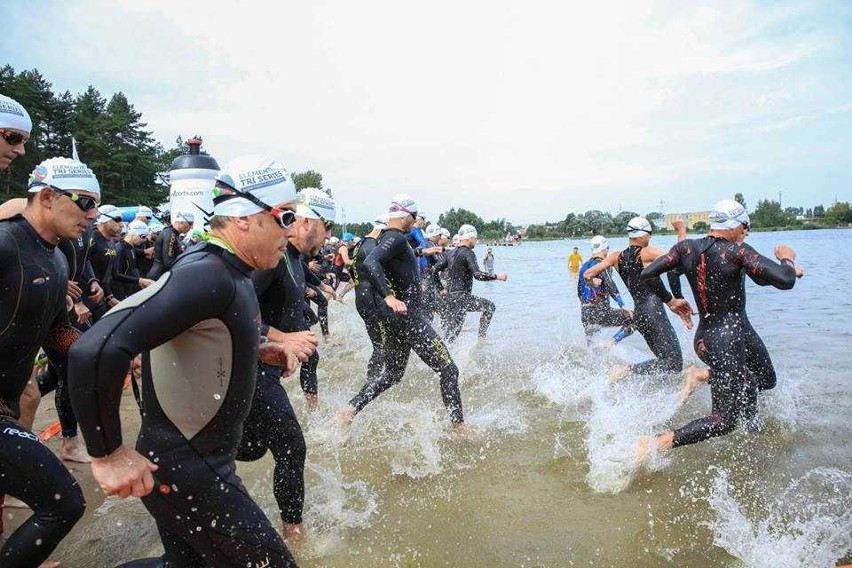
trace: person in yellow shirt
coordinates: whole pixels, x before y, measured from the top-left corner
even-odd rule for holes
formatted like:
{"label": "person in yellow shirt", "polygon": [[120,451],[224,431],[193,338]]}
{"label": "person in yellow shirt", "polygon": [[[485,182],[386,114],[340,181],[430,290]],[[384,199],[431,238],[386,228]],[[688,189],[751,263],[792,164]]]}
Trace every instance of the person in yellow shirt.
{"label": "person in yellow shirt", "polygon": [[568,257],[568,261],[569,271],[573,274],[577,274],[581,265],[583,260],[582,255],[578,251],[578,247],[574,247],[572,253]]}

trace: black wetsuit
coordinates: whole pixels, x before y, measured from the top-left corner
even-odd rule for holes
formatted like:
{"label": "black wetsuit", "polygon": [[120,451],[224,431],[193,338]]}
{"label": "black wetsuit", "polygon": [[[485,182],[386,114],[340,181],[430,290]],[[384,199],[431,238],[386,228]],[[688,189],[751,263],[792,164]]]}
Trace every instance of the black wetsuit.
{"label": "black wetsuit", "polygon": [[364,237],[356,246],[353,252],[353,261],[352,271],[355,284],[356,310],[364,322],[373,349],[367,367],[367,374],[368,380],[377,380],[384,367],[385,319],[392,316],[392,311],[383,300],[374,293],[364,267],[364,262],[377,244],[377,240],[372,237]]}
{"label": "black wetsuit", "polygon": [[657,259],[642,272],[642,278],[655,278],[668,270],[678,270],[685,274],[691,286],[699,310],[699,321],[694,340],[696,354],[710,367],[710,382],[712,397],[712,415],[694,421],[675,431],[674,447],[686,445],[731,432],[742,418],[749,419],[756,414],[757,391],[774,387],[776,376],[764,344],[752,327],[746,315],[744,278],[746,274],[759,285],[771,285],[781,289],[792,289],[796,279],[793,263],[778,264],[761,255],[747,244],[738,244],[712,236],[678,242],[666,255]]}
{"label": "black wetsuit", "polygon": [[111,286],[112,278],[112,266],[117,256],[117,252],[113,241],[104,237],[96,228],[93,232],[93,237],[89,257],[93,271],[101,286],[104,291],[104,303],[116,298],[113,294]]}
{"label": "black wetsuit", "polygon": [[139,280],[142,276],[137,265],[137,249],[125,240],[115,243],[116,255],[112,265],[111,289],[116,299],[122,300],[135,293],[140,290]]}
{"label": "black wetsuit", "polygon": [[495,280],[496,276],[480,269],[474,252],[471,248],[464,246],[459,246],[449,267],[448,300],[449,315],[446,336],[448,341],[454,341],[460,333],[467,312],[481,312],[479,328],[479,337],[485,337],[492,317],[496,307],[492,301],[476,296],[472,294],[473,280],[488,281]]}
{"label": "black wetsuit", "polygon": [[228,251],[212,243],[201,243],[181,256],[172,268],[147,289],[115,307],[72,347],[69,358],[72,401],[91,456],[106,456],[123,444],[119,411],[123,380],[134,355],[142,352],[142,420],[136,450],[158,465],[153,493],[141,499],[156,521],[165,552],[164,563],[170,567],[226,566],[236,568],[250,566],[296,566],[279,535],[249,494],[236,473],[235,459],[254,391],[257,366],[260,320],[257,298],[250,278],[251,268]]}
{"label": "black wetsuit", "polygon": [[171,268],[177,258],[183,251],[183,243],[182,236],[173,226],[168,226],[159,233],[155,243],[151,267],[146,276],[151,279],[156,279]]}
{"label": "black wetsuit", "polygon": [[641,257],[642,246],[630,245],[619,254],[617,269],[621,278],[633,298],[634,308],[632,323],[635,330],[639,331],[656,357],[630,366],[633,373],[646,374],[665,372],[681,372],[683,367],[683,356],[677,336],[662,303],[671,300],[672,296],[665,288],[660,278],[642,278],[643,265]]}
{"label": "black wetsuit", "polygon": [[41,346],[50,354],[66,355],[68,347],[80,334],[70,324],[65,304],[68,276],[68,265],[64,256],[40,237],[31,225],[20,215],[0,223],[0,493],[18,497],[33,509],[33,515],[8,537],[0,552],[0,566],[11,568],[37,566],[46,559],[82,516],[85,506],[83,495],[76,481],[58,458],[18,421],[20,414],[19,399],[31,375],[36,355]]}
{"label": "black wetsuit", "polygon": [[611,277],[611,268],[607,268],[596,276],[601,280],[601,286],[595,287],[583,277],[588,269],[600,263],[602,259],[596,257],[592,257],[581,265],[578,275],[577,291],[580,302],[581,320],[587,340],[590,341],[593,335],[602,327],[612,327],[617,326],[621,328],[616,334],[615,339],[620,340],[632,334],[632,319],[620,309],[615,309],[610,306],[609,301],[610,295],[622,308],[624,304],[617,286]]}
{"label": "black wetsuit", "polygon": [[363,262],[363,273],[379,299],[384,303],[384,298],[392,294],[407,305],[408,314],[404,315],[390,315],[382,317],[386,332],[383,346],[384,362],[384,372],[378,377],[369,377],[361,390],[350,402],[357,412],[384,391],[401,380],[412,349],[430,367],[439,374],[442,399],[454,424],[463,422],[462,402],[458,385],[458,370],[446,347],[424,316],[419,287],[419,270],[417,260],[404,233],[397,229],[390,228],[383,231],[376,246]]}
{"label": "black wetsuit", "polygon": [[[426,259],[425,266],[421,272],[421,287],[423,295],[423,302],[427,319],[431,320],[435,313],[439,311],[446,300],[442,295],[444,288],[440,278],[438,267],[443,271],[448,267],[444,261],[444,252],[422,257]],[[440,246],[435,243],[429,241],[428,247],[435,246]]]}
{"label": "black wetsuit", "polygon": [[[261,363],[258,368],[257,385],[246,422],[237,459],[241,461],[255,461],[271,451],[274,459],[273,490],[283,523],[301,524],[304,502],[304,467],[306,455],[306,446],[302,430],[285,390],[280,383],[282,368]],[[256,271],[251,275],[259,303],[263,325],[284,332],[297,332],[309,329],[305,314],[305,278],[300,253],[292,244],[288,244],[287,251],[275,269]],[[319,360],[315,351],[303,368],[310,366],[309,372],[301,375],[304,392],[316,393],[316,365],[311,363]]]}
{"label": "black wetsuit", "polygon": [[136,265],[141,277],[147,277],[153,265],[153,250],[152,253],[152,258],[148,258],[144,252],[149,248],[155,248],[153,243],[146,237],[145,240],[134,248]]}

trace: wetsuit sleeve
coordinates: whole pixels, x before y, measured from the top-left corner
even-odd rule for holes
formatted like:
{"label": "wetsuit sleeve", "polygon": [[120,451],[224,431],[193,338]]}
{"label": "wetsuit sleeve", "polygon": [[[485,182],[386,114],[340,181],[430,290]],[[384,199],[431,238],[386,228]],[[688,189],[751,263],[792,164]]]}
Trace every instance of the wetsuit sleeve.
{"label": "wetsuit sleeve", "polygon": [[306,284],[314,286],[319,286],[323,283],[316,274],[312,271],[310,269],[307,263],[303,261],[303,271],[305,276]]}
{"label": "wetsuit sleeve", "polygon": [[118,254],[112,266],[112,280],[118,282],[135,285],[138,285],[139,278],[131,275],[125,274],[121,272],[121,267],[126,265],[132,268],[130,269],[136,268],[132,258],[129,244],[121,243],[117,248]]}
{"label": "wetsuit sleeve", "polygon": [[675,298],[682,299],[684,298],[680,279],[681,274],[681,270],[677,269],[674,269],[667,272],[667,277],[672,296]]}
{"label": "wetsuit sleeve", "polygon": [[138,354],[156,348],[205,320],[219,318],[231,302],[235,292],[235,283],[224,266],[219,270],[211,270],[210,263],[199,263],[194,267],[190,266],[178,273],[167,273],[153,284],[132,298],[121,303],[98,322],[74,344],[69,353],[69,382],[71,401],[90,455],[97,457],[107,456],[122,444],[122,437],[119,410],[124,379],[133,358]]}
{"label": "wetsuit sleeve", "polygon": [[793,288],[796,281],[796,272],[793,265],[785,262],[778,263],[760,254],[748,244],[742,244],[737,250],[740,261],[750,278],[757,284],[761,286],[771,285],[777,288],[786,290]]}
{"label": "wetsuit sleeve", "polygon": [[367,279],[375,291],[379,294],[381,298],[385,298],[391,295],[391,291],[386,280],[385,273],[382,265],[392,258],[394,254],[394,249],[401,243],[407,246],[407,240],[399,233],[388,233],[381,240],[364,261],[363,268]]}
{"label": "wetsuit sleeve", "polygon": [[476,280],[487,281],[496,280],[496,275],[493,275],[487,272],[482,271],[478,265],[473,251],[470,251],[470,253],[466,255],[465,261],[467,264],[467,268],[469,272]]}
{"label": "wetsuit sleeve", "polygon": [[98,281],[91,263],[89,259],[87,258],[84,264],[84,267],[82,273],[82,279],[85,284],[90,284],[94,281]]}
{"label": "wetsuit sleeve", "polygon": [[597,275],[600,277],[603,283],[602,287],[608,291],[611,296],[615,299],[621,296],[620,291],[617,286],[612,276],[611,269],[607,268]]}

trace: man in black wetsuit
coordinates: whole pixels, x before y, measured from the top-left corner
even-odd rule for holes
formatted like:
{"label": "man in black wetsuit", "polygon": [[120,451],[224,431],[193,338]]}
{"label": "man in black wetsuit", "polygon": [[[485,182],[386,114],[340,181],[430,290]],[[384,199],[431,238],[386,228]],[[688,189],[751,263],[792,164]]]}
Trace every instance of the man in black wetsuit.
{"label": "man in black wetsuit", "polygon": [[194,214],[179,212],[173,215],[171,225],[165,228],[160,232],[154,245],[153,262],[147,276],[150,279],[155,280],[165,272],[171,269],[179,254],[183,253],[183,236],[192,228],[194,221]]}
{"label": "man in black wetsuit", "polygon": [[465,224],[459,228],[459,246],[449,266],[447,306],[448,313],[446,335],[447,341],[452,342],[457,338],[461,330],[467,312],[481,312],[479,327],[479,338],[485,338],[492,317],[496,307],[492,301],[476,296],[472,294],[473,280],[487,281],[494,280],[506,281],[509,276],[505,273],[491,274],[480,269],[473,249],[477,243],[478,231],[473,225]]}
{"label": "man in black wetsuit", "polygon": [[[204,242],[185,252],[168,272],[146,289],[116,306],[74,345],[69,356],[72,401],[92,460],[92,475],[107,495],[139,496],[157,524],[164,549],[163,565],[170,567],[290,567],[296,564],[273,525],[249,495],[236,473],[235,459],[255,386],[257,360],[291,369],[294,363],[282,344],[271,340],[260,345],[260,310],[250,275],[253,269],[275,268],[286,249],[286,233],[294,219],[292,211],[282,208],[293,201],[295,189],[288,172],[275,161],[256,156],[236,158],[218,173],[211,228]],[[123,445],[119,408],[124,377],[136,353],[142,353],[142,420],[136,451]],[[129,564],[133,566],[158,566],[158,559]]]}
{"label": "man in black wetsuit", "polygon": [[458,434],[465,435],[468,431],[464,423],[461,397],[458,385],[458,370],[445,346],[423,314],[419,282],[419,268],[417,259],[405,236],[417,217],[417,204],[408,195],[400,194],[390,203],[388,227],[382,233],[377,245],[363,263],[363,276],[369,282],[378,301],[382,301],[394,313],[383,316],[382,321],[386,330],[383,348],[385,370],[377,377],[369,377],[359,393],[337,415],[336,419],[342,426],[348,426],[356,414],[383,392],[402,379],[412,350],[440,376],[441,395],[453,426]]}
{"label": "man in black wetsuit", "polygon": [[[291,228],[285,253],[274,269],[254,271],[252,279],[259,302],[262,322],[270,339],[276,339],[279,334],[310,342],[310,356],[301,363],[300,380],[308,408],[313,411],[318,405],[317,365],[320,358],[316,350],[317,340],[306,317],[306,276],[302,255],[312,256],[322,245],[336,215],[336,205],[328,194],[316,188],[305,188],[296,196],[295,207],[296,220]],[[302,521],[304,498],[304,468],[306,448],[302,431],[286,392],[280,383],[282,368],[262,363],[258,368],[257,383],[237,459],[243,461],[255,461],[271,450],[274,459],[273,490],[282,520],[284,539],[297,545],[305,539]]]}
{"label": "man in black wetsuit", "polygon": [[383,300],[375,295],[364,267],[364,262],[376,246],[380,235],[387,226],[388,219],[387,214],[383,213],[374,220],[372,231],[366,235],[356,246],[353,252],[352,276],[355,284],[356,304],[356,310],[364,322],[368,336],[372,345],[372,352],[367,365],[367,381],[377,380],[384,368],[384,350],[385,334],[384,319],[390,315],[392,311]]}
{"label": "man in black wetsuit", "polygon": [[[95,275],[98,279],[104,291],[104,302],[109,309],[119,302],[114,295],[111,288],[112,274],[112,267],[117,255],[115,244],[120,237],[122,217],[118,208],[112,205],[103,205],[97,209],[99,213],[96,222],[90,254],[90,260]],[[103,314],[94,314],[96,322]]]}
{"label": "man in black wetsuit", "polygon": [[[80,238],[95,215],[100,191],[95,175],[82,163],[64,158],[51,158],[38,165],[30,176],[29,196],[23,213],[0,223],[0,492],[20,499],[33,510],[33,515],[8,537],[0,552],[0,563],[4,568],[40,566],[84,513],[85,501],[77,482],[57,457],[30,431],[19,423],[19,399],[30,378],[38,350],[43,347],[59,372],[63,372],[67,350],[80,333],[70,325],[66,300],[68,276],[68,260],[55,248],[60,240]],[[3,119],[5,101],[0,98],[0,127]]]}
{"label": "man in black wetsuit", "polygon": [[[681,240],[665,255],[660,257],[643,270],[642,278],[656,279],[664,272],[675,270],[686,275],[698,305],[699,321],[694,340],[696,355],[711,368],[709,378],[712,396],[712,413],[708,416],[691,422],[683,427],[656,437],[657,448],[666,450],[730,433],[743,419],[748,427],[756,427],[758,391],[774,388],[776,376],[764,344],[751,325],[746,314],[744,276],[748,275],[757,285],[771,285],[780,289],[792,289],[796,280],[795,252],[784,244],[775,247],[776,263],[761,255],[742,241],[749,228],[749,217],[744,207],[735,201],[725,200],[716,204],[710,215],[710,232],[706,238]],[[637,452],[637,460],[641,462],[648,453],[650,438],[642,437]]]}
{"label": "man in black wetsuit", "polygon": [[[675,297],[668,292],[660,279],[641,278],[643,268],[664,254],[661,250],[650,246],[652,227],[649,221],[642,217],[633,217],[626,227],[629,241],[627,250],[612,252],[598,264],[587,269],[582,275],[585,280],[590,281],[609,267],[615,267],[634,301],[634,309],[632,315],[632,326],[642,335],[655,357],[633,365],[619,365],[610,371],[610,382],[632,373],[641,374],[651,374],[665,372],[680,372],[684,364],[679,341],[665,311],[663,303],[677,304],[684,300]],[[691,317],[684,321],[691,330]]]}
{"label": "man in black wetsuit", "polygon": [[119,301],[124,299],[153,283],[153,280],[144,277],[138,267],[138,255],[142,253],[142,245],[146,240],[149,231],[148,226],[139,220],[134,220],[127,225],[125,238],[115,244],[116,257],[112,265],[111,288],[114,295]]}

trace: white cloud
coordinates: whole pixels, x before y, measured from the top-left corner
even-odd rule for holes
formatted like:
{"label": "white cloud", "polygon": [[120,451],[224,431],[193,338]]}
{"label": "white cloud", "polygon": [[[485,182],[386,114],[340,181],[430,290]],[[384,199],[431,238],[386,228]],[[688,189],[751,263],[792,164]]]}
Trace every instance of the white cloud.
{"label": "white cloud", "polygon": [[[645,210],[662,196],[692,185],[712,186],[713,176],[736,177],[763,166],[753,152],[735,151],[743,143],[760,146],[760,136],[796,136],[831,108],[848,108],[847,84],[832,81],[840,69],[818,61],[842,58],[845,48],[832,26],[811,24],[829,21],[832,5],[791,2],[786,4],[646,2],[433,2],[419,5],[386,1],[283,3],[273,9],[267,3],[136,1],[115,2],[36,3],[25,9],[42,22],[85,21],[86,26],[66,26],[48,42],[23,32],[0,42],[3,49],[17,44],[22,60],[9,62],[17,68],[37,67],[61,89],[79,93],[90,83],[106,94],[121,89],[137,107],[159,140],[170,147],[177,135],[203,134],[207,149],[223,163],[243,152],[266,152],[297,170],[317,168],[347,209],[349,218],[367,219],[396,191],[410,192],[431,212],[464,205],[489,218],[498,216],[525,221],[562,217],[567,210],[627,208]],[[718,196],[705,193],[687,198],[696,207]]]}

